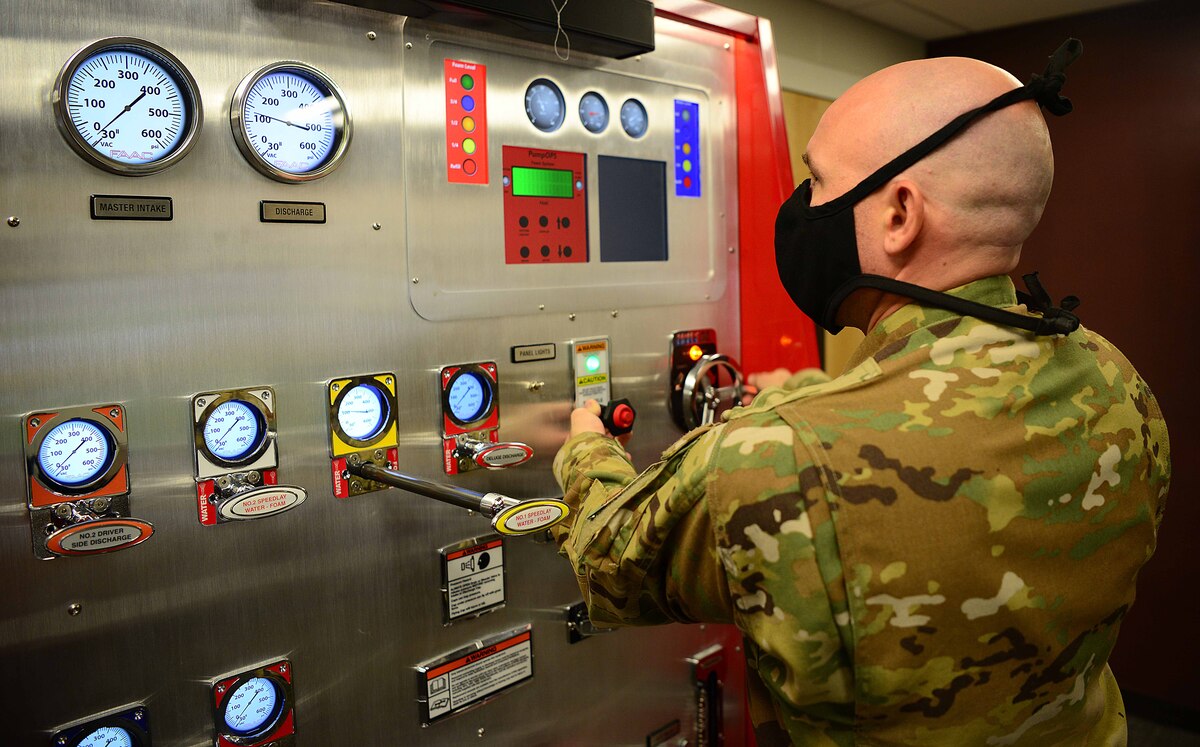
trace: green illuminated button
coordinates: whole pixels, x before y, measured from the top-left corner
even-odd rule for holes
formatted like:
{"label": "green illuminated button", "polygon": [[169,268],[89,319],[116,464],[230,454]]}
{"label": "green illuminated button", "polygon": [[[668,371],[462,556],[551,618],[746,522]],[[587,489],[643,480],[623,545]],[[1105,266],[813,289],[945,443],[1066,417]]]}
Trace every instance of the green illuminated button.
{"label": "green illuminated button", "polygon": [[594,355],[588,355],[585,360],[585,368],[590,372],[596,372],[600,367],[600,361],[598,356]]}
{"label": "green illuminated button", "polygon": [[465,90],[469,90],[473,89],[474,85],[473,77],[469,74],[465,74],[460,77],[460,82],[462,86]]}
{"label": "green illuminated button", "polygon": [[476,151],[476,145],[475,141],[471,138],[465,138],[462,143],[463,152],[469,155],[472,154]]}

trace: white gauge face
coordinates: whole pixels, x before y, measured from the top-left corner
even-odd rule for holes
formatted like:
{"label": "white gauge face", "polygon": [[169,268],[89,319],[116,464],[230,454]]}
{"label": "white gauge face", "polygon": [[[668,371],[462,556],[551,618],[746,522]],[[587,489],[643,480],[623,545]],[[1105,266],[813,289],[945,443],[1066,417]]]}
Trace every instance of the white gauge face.
{"label": "white gauge face", "polygon": [[269,679],[256,677],[248,680],[235,689],[230,695],[226,703],[223,716],[226,727],[237,734],[249,734],[262,730],[272,719],[276,715],[281,697],[277,685]]}
{"label": "white gauge face", "polygon": [[90,733],[78,742],[78,747],[132,747],[133,743],[132,738],[126,729],[114,726],[101,727]]}
{"label": "white gauge face", "polygon": [[258,159],[269,168],[267,173],[278,178],[314,176],[331,171],[344,150],[346,138],[344,105],[334,86],[317,71],[304,68],[281,67],[250,78],[253,82],[245,92],[241,110],[242,141],[249,147],[248,157]]}
{"label": "white gauge face", "polygon": [[204,443],[212,455],[227,462],[236,462],[255,452],[260,445],[265,434],[257,411],[248,404],[239,400],[228,400],[211,412],[203,426]]}
{"label": "white gauge face", "polygon": [[593,133],[600,133],[607,127],[609,120],[609,110],[606,102],[600,94],[593,92],[588,92],[580,99],[579,108],[579,115],[584,128]]}
{"label": "white gauge face", "polygon": [[107,470],[114,455],[109,439],[100,426],[88,420],[72,419],[60,424],[48,432],[39,449],[38,459],[43,475],[53,482],[69,487],[75,487],[89,483]]}
{"label": "white gauge face", "polygon": [[478,375],[471,373],[467,373],[457,377],[451,385],[447,397],[451,415],[459,421],[464,423],[476,421],[486,413],[490,404],[490,392],[485,389],[485,385]]}
{"label": "white gauge face", "polygon": [[556,131],[563,123],[566,114],[564,98],[557,85],[547,79],[537,79],[528,87],[525,97],[525,106],[527,115],[532,124],[540,130],[546,132]]}
{"label": "white gauge face", "polygon": [[67,81],[63,96],[70,125],[90,150],[102,161],[128,166],[153,164],[167,158],[182,146],[192,124],[194,97],[177,74],[153,56],[125,48],[108,48],[83,57]]}
{"label": "white gauge face", "polygon": [[633,138],[639,138],[646,133],[648,125],[648,117],[644,107],[637,99],[628,99],[623,104],[620,111],[620,119],[625,132]]}
{"label": "white gauge face", "polygon": [[383,428],[387,421],[388,411],[383,395],[374,385],[360,384],[353,387],[342,399],[337,412],[338,420],[344,434],[354,440],[364,441],[376,436]]}

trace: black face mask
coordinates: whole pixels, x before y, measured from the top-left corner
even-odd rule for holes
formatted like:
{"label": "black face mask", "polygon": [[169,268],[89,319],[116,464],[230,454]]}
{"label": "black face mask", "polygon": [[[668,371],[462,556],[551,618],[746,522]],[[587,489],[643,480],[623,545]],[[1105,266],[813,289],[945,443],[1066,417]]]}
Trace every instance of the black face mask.
{"label": "black face mask", "polygon": [[1071,102],[1059,94],[1065,79],[1064,69],[1081,54],[1082,46],[1077,39],[1069,39],[1053,54],[1043,75],[1034,75],[1030,83],[1000,96],[982,106],[962,114],[930,136],[887,163],[843,195],[821,205],[811,206],[811,181],[806,179],[781,208],[776,223],[776,262],[781,281],[798,308],[832,334],[842,329],[835,319],[842,303],[855,289],[872,288],[908,297],[923,303],[1005,325],[1027,329],[1038,335],[1068,334],[1079,326],[1078,318],[1070,313],[1079,303],[1075,297],[1067,297],[1055,308],[1034,274],[1024,276],[1030,294],[1018,294],[1031,310],[1043,313],[1042,317],[1026,317],[883,276],[863,274],[859,263],[853,209],[857,203],[918,162],[984,115],[1031,98],[1056,116],[1071,112]]}

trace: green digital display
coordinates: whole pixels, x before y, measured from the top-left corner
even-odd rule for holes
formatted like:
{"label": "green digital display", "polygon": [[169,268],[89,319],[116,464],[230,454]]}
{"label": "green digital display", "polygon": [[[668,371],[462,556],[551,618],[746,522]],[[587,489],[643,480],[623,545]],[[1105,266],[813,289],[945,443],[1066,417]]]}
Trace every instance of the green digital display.
{"label": "green digital display", "polygon": [[559,170],[513,166],[511,170],[512,192],[513,196],[530,197],[563,198],[570,198],[574,196],[573,183],[573,173],[569,170]]}

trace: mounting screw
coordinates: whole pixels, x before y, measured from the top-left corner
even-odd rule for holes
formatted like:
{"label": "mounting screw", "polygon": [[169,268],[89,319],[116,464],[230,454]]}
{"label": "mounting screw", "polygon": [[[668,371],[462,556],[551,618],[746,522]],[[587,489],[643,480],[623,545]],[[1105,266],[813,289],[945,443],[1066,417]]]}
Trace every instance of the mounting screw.
{"label": "mounting screw", "polygon": [[611,312],[611,316],[612,318],[616,318],[620,315],[618,310],[612,310]]}
{"label": "mounting screw", "polygon": [[477,729],[477,734],[479,738],[484,738],[485,734],[486,733],[485,728],[481,727]]}
{"label": "mounting screw", "polygon": [[259,483],[261,479],[261,474],[257,471],[250,471],[247,476],[247,482],[251,484],[251,485],[255,485]]}
{"label": "mounting screw", "polygon": [[67,743],[67,739],[64,737],[59,737],[56,742],[59,745],[65,746]]}
{"label": "mounting screw", "polygon": [[732,254],[733,253],[735,253],[735,247],[731,246],[728,247],[728,252]]}
{"label": "mounting screw", "polygon": [[419,282],[419,278],[417,277],[413,277],[411,281],[414,284],[418,284]]}
{"label": "mounting screw", "polygon": [[527,388],[530,391],[538,391],[544,387],[545,383],[544,381],[532,381],[528,383]]}
{"label": "mounting screw", "polygon": [[373,41],[377,39],[377,34],[373,31],[366,32],[366,39]]}
{"label": "mounting screw", "polygon": [[360,490],[362,486],[360,482],[356,480],[351,481],[351,489],[356,491]]}
{"label": "mounting screw", "polygon": [[7,222],[10,227],[19,227],[21,220],[18,216],[10,216],[7,218]]}
{"label": "mounting screw", "polygon": [[538,309],[540,311],[544,311],[545,309],[545,305],[543,304],[539,304]]}
{"label": "mounting screw", "polygon": [[206,406],[206,400],[203,398],[197,400],[197,406],[202,407]]}
{"label": "mounting screw", "polygon": [[728,43],[724,43],[723,47],[725,51],[729,51],[731,49],[731,45]]}
{"label": "mounting screw", "polygon": [[347,463],[352,466],[357,466],[361,463],[361,459],[358,454],[351,454],[347,459]]}
{"label": "mounting screw", "polygon": [[70,616],[77,616],[81,613],[82,609],[82,605],[79,603],[71,603],[68,607],[67,611]]}
{"label": "mounting screw", "polygon": [[568,315],[568,319],[571,321],[575,321],[576,319],[576,314],[572,313]]}
{"label": "mounting screw", "polygon": [[391,376],[387,376],[386,378],[385,376],[385,383],[390,386],[393,384],[393,379]]}
{"label": "mounting screw", "polygon": [[34,417],[29,420],[29,425],[32,427],[38,427],[41,423],[39,418]]}
{"label": "mounting screw", "polygon": [[377,231],[381,230],[381,224],[377,222],[373,222],[375,223],[372,223],[372,228]]}
{"label": "mounting screw", "polygon": [[68,503],[62,503],[55,507],[54,512],[57,517],[64,520],[70,518],[72,513],[72,506]]}
{"label": "mounting screw", "polygon": [[111,417],[116,418],[120,416],[120,412],[119,408],[112,408],[109,413]]}
{"label": "mounting screw", "polygon": [[218,694],[224,693],[226,690],[226,686],[222,684],[216,687],[216,690]]}
{"label": "mounting screw", "polygon": [[267,400],[265,399],[270,399],[271,395],[272,394],[268,391],[263,391],[261,397],[262,399]]}
{"label": "mounting screw", "polygon": [[134,712],[133,716],[134,720],[141,721],[145,716],[145,712],[141,709],[139,709]]}
{"label": "mounting screw", "polygon": [[288,669],[288,665],[286,663],[280,665],[279,670],[280,673],[286,673]]}
{"label": "mounting screw", "polygon": [[228,476],[221,476],[216,480],[216,484],[218,488],[223,489],[230,487],[231,481]]}
{"label": "mounting screw", "polygon": [[376,449],[373,453],[374,459],[382,459],[384,454],[382,449]]}
{"label": "mounting screw", "polygon": [[331,391],[336,392],[340,391],[340,384],[339,384],[335,382],[331,384]]}
{"label": "mounting screw", "polygon": [[410,51],[413,47],[413,46],[411,42],[407,42],[405,45],[405,49]]}
{"label": "mounting screw", "polygon": [[98,497],[92,501],[91,506],[93,512],[97,514],[105,513],[108,509],[111,502],[108,497]]}

